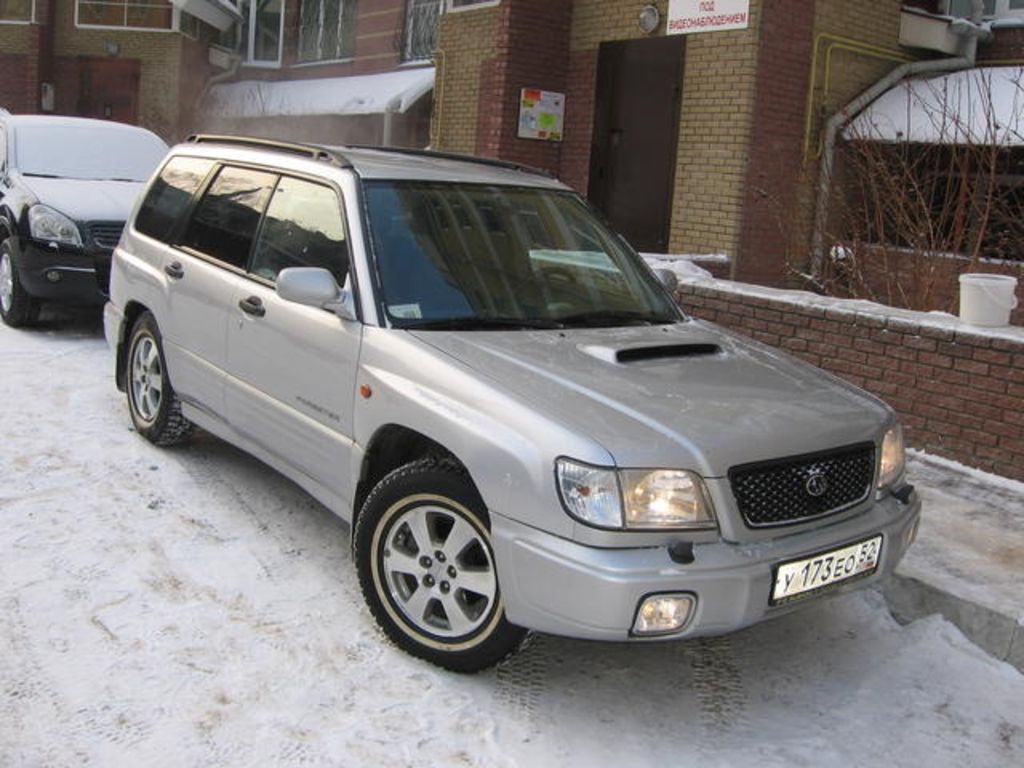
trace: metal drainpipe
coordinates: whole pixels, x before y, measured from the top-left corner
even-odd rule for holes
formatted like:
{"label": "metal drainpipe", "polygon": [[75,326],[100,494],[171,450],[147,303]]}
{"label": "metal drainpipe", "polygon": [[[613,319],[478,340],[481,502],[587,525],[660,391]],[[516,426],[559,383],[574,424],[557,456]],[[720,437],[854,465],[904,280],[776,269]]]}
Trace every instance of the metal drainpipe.
{"label": "metal drainpipe", "polygon": [[814,277],[819,276],[824,262],[824,231],[828,217],[832,176],[834,171],[835,147],[840,129],[855,117],[873,101],[906,77],[924,73],[945,72],[974,68],[976,58],[978,39],[991,33],[982,24],[984,9],[984,0],[972,0],[971,23],[957,28],[955,21],[951,30],[963,37],[963,55],[954,58],[911,62],[898,66],[829,118],[825,130],[825,139],[819,176],[813,235],[811,273]]}

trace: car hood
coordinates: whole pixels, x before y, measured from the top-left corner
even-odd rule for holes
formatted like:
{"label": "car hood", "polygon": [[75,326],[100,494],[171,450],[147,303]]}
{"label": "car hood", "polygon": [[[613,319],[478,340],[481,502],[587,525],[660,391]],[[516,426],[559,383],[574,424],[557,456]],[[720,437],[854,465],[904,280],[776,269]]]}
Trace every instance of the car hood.
{"label": "car hood", "polygon": [[598,442],[622,467],[684,467],[697,470],[707,477],[724,476],[731,465],[811,452],[876,439],[893,416],[882,402],[851,385],[779,351],[732,334],[707,323],[693,320],[676,325],[555,331],[469,332],[413,332],[420,340],[469,367],[549,416]]}
{"label": "car hood", "polygon": [[77,221],[126,221],[144,182],[101,180],[57,179],[21,176],[21,180],[41,203],[51,207]]}

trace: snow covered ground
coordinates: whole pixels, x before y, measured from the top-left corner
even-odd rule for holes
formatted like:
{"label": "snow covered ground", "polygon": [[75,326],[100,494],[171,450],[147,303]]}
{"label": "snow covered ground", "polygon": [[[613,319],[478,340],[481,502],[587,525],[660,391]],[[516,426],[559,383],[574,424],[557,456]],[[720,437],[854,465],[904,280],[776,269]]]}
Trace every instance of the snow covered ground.
{"label": "snow covered ground", "polygon": [[3,437],[0,446],[0,766],[174,766],[686,766],[783,765],[1024,766],[1024,675],[988,657],[938,616],[899,627],[874,591],[837,598],[726,638],[645,646],[595,644],[543,637],[500,669],[473,677],[454,676],[412,659],[384,643],[363,605],[348,553],[346,527],[288,481],[214,438],[201,436],[183,449],[157,450],[133,433],[95,315],[56,321],[40,331],[17,332],[0,325]]}

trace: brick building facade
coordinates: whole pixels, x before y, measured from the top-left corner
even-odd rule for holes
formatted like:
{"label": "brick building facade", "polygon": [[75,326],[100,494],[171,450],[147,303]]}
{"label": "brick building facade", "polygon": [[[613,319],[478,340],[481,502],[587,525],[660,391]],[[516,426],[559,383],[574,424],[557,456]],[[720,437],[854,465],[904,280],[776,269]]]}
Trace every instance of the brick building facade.
{"label": "brick building facade", "polygon": [[[809,251],[823,125],[826,119],[902,62],[938,57],[937,52],[900,45],[905,4],[899,0],[749,0],[746,28],[684,35],[680,63],[682,74],[674,144],[662,156],[672,166],[666,251],[680,253],[725,253],[731,257],[730,277],[749,282],[785,284]],[[667,0],[655,3],[662,21],[650,34],[641,30],[637,16],[647,3],[630,0],[503,0],[497,5],[442,17],[437,55],[438,78],[431,144],[440,149],[501,157],[543,167],[595,200],[595,154],[601,150],[601,61],[615,45],[637,50],[666,35]],[[564,138],[559,143],[520,138],[516,134],[521,88],[541,89],[565,94]],[[979,49],[979,63],[1022,61],[1024,29],[1004,29]],[[925,0],[912,4],[934,13],[949,9],[948,0]],[[656,194],[639,186],[635,195],[654,205]],[[651,89],[652,82],[637,81],[634,88]]]}

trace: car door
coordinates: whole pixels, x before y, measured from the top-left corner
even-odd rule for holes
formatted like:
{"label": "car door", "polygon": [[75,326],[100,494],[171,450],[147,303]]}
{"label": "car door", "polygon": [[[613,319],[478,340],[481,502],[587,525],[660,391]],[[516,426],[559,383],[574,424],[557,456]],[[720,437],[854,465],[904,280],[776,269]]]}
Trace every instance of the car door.
{"label": "car door", "polygon": [[349,252],[339,190],[325,183],[283,175],[273,193],[252,253],[248,278],[238,284],[232,303],[228,334],[227,414],[234,428],[287,465],[347,500],[350,496],[348,467],[351,449],[353,399],[362,328],[360,322],[344,321],[331,311],[284,301],[273,289],[278,272],[288,267],[324,267],[331,271],[340,285],[347,283]]}
{"label": "car door", "polygon": [[168,280],[166,321],[161,320],[169,369],[176,390],[184,401],[201,408],[212,417],[224,420],[224,380],[227,363],[228,325],[233,299],[241,282],[263,212],[277,181],[277,174],[245,168],[225,166],[219,169],[198,202],[175,247],[165,255],[163,268]]}

